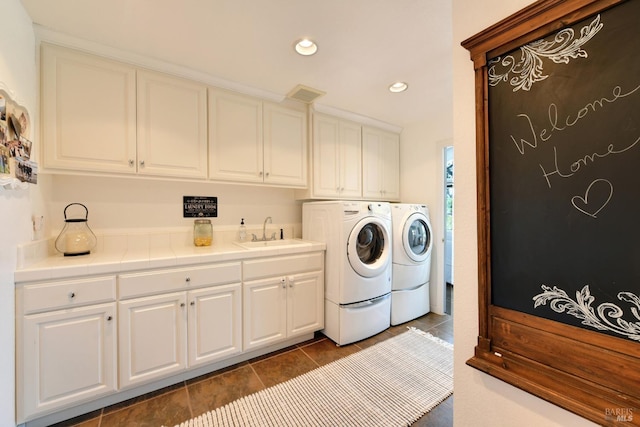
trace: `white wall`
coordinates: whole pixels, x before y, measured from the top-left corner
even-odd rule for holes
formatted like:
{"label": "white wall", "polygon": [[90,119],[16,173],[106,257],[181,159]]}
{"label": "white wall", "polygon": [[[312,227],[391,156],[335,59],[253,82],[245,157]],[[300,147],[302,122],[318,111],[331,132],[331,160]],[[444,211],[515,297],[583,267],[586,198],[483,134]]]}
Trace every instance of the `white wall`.
{"label": "white wall", "polygon": [[64,224],[63,210],[67,204],[76,202],[84,204],[89,211],[88,225],[94,230],[117,229],[128,229],[191,226],[194,220],[183,218],[182,203],[182,196],[218,196],[218,218],[212,218],[212,226],[239,226],[242,217],[247,225],[261,225],[267,216],[271,216],[274,224],[301,224],[301,202],[294,199],[294,190],[277,188],[193,182],[107,177],[95,177],[58,175],[51,177],[52,189],[48,195],[49,216],[52,230],[54,234],[61,229]]}
{"label": "white wall", "polygon": [[[452,144],[453,115],[452,96],[453,73],[450,52],[443,52],[441,56],[434,59],[434,67],[438,67],[441,77],[432,83],[438,87],[438,97],[429,92],[423,94],[437,109],[435,114],[419,122],[409,124],[402,129],[400,151],[400,170],[401,202],[426,204],[429,208],[431,224],[433,229],[434,241],[432,260],[430,296],[431,310],[439,314],[444,314],[445,306],[444,251],[444,172],[443,167],[444,157],[443,148]],[[446,1],[442,8],[448,14],[440,19],[451,19],[451,5]],[[443,33],[440,41],[451,42],[452,33]]]}
{"label": "white wall", "polygon": [[419,203],[428,205],[433,233],[434,242],[431,261],[432,261],[430,295],[431,311],[440,314],[445,313],[444,244],[443,239],[445,231],[444,224],[444,190],[443,167],[443,150],[445,146],[452,144],[451,129],[451,108],[443,108],[443,116],[434,121],[430,120],[413,124],[404,128],[401,137],[400,161],[401,169],[401,202],[406,203]]}
{"label": "white wall", "polygon": [[477,340],[478,306],[477,289],[476,212],[474,84],[473,67],[467,51],[459,45],[462,41],[531,3],[530,0],[453,0],[454,35],[453,40],[454,57],[453,62],[454,79],[453,104],[455,113],[453,125],[454,132],[456,196],[455,201],[455,270],[454,327],[455,333],[454,426],[520,426],[590,426],[595,424],[465,365],[465,361],[471,357]]}
{"label": "white wall", "polygon": [[[15,425],[14,341],[15,337],[14,286],[13,274],[16,266],[16,245],[31,239],[31,217],[33,204],[38,204],[40,188],[32,185],[28,190],[0,190],[0,350],[0,405],[0,425],[5,426]],[[2,0],[2,37],[0,37],[0,86],[16,101],[27,108],[34,122],[36,112],[36,72],[34,48],[35,42],[30,20],[19,0]]]}

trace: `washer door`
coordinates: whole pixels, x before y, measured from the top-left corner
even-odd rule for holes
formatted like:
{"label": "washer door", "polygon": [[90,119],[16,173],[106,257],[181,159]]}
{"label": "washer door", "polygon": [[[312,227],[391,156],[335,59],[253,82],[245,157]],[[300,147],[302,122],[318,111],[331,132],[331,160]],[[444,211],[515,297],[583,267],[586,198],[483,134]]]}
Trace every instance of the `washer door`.
{"label": "washer door", "polygon": [[347,248],[347,257],[352,268],[360,275],[364,277],[374,277],[380,275],[388,265],[390,257],[390,241],[388,228],[382,221],[374,217],[368,217],[359,221],[352,230],[349,237]]}
{"label": "washer door", "polygon": [[420,262],[425,261],[430,254],[432,246],[432,238],[431,226],[428,219],[424,214],[418,213],[414,213],[408,217],[404,224],[402,241],[405,252],[409,258],[416,262]]}

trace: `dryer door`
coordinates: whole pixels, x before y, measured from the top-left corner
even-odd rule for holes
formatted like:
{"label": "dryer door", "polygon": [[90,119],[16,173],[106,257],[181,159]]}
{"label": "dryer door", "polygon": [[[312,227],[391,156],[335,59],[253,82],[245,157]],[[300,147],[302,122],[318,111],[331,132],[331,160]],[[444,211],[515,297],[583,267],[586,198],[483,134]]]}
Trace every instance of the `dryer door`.
{"label": "dryer door", "polygon": [[349,262],[354,271],[364,277],[374,277],[380,275],[388,265],[390,258],[391,241],[387,225],[379,219],[374,217],[368,217],[359,221],[352,230],[349,237],[347,248],[347,254]]}
{"label": "dryer door", "polygon": [[432,234],[430,222],[424,214],[418,213],[412,213],[407,219],[404,224],[402,235],[402,241],[405,252],[409,258],[416,262],[421,262],[426,260],[430,254],[432,246]]}

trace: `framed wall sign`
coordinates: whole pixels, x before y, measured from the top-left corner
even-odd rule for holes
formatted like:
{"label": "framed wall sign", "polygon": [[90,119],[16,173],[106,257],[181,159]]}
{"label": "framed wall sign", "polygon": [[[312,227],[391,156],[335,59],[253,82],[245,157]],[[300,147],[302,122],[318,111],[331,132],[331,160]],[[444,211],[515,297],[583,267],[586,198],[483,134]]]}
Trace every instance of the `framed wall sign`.
{"label": "framed wall sign", "polygon": [[217,197],[205,196],[183,196],[183,218],[203,218],[218,217],[218,202]]}
{"label": "framed wall sign", "polygon": [[479,301],[479,337],[475,352],[468,364],[602,425],[640,425],[640,0],[541,0],[461,43],[469,51],[475,68],[478,207]]}

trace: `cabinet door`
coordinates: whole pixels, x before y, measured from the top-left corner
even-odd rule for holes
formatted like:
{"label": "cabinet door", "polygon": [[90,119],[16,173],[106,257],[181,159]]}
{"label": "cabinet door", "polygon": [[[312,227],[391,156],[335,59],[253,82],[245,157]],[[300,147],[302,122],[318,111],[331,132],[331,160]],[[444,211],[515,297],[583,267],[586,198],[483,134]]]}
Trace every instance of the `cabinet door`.
{"label": "cabinet door", "polygon": [[307,127],[306,112],[289,109],[269,103],[264,103],[263,107],[264,119],[264,183],[303,187],[307,185]]}
{"label": "cabinet door", "polygon": [[186,292],[180,292],[133,299],[119,302],[120,321],[119,325],[120,387],[127,387],[179,372],[186,368],[186,335],[187,311],[185,306]]}
{"label": "cabinet door", "polygon": [[116,390],[116,356],[115,303],[102,304],[25,316],[23,320],[23,341],[22,352],[24,360],[22,376],[23,380],[23,394],[18,396],[23,406],[21,418],[30,419],[35,414],[50,412],[55,409],[80,403],[89,399],[108,394]]}
{"label": "cabinet door", "polygon": [[318,271],[309,273],[296,275],[287,277],[287,282],[288,288],[287,293],[287,327],[288,337],[299,335],[319,330],[324,327],[324,290],[323,271]]}
{"label": "cabinet door", "polygon": [[362,155],[361,126],[357,123],[342,121],[340,127],[340,174],[341,178],[340,191],[340,198],[362,198]]}
{"label": "cabinet door", "polygon": [[207,97],[206,86],[182,79],[148,71],[137,71],[137,109],[138,113],[137,136],[137,169],[139,174],[199,178],[207,178]]}
{"label": "cabinet door", "polygon": [[212,362],[242,352],[242,292],[240,283],[201,289],[188,292],[189,310],[188,325],[189,363],[190,367]]}
{"label": "cabinet door", "polygon": [[285,339],[287,335],[286,330],[286,279],[281,277],[259,280],[244,283],[243,321],[244,335],[244,350],[247,351]]}
{"label": "cabinet door", "polygon": [[390,200],[399,200],[399,135],[372,128],[363,128],[362,142],[363,146],[363,197],[367,199]]}
{"label": "cabinet door", "polygon": [[210,166],[209,177],[215,180],[221,180],[247,182],[263,182],[263,142],[262,101],[250,97],[219,90],[209,89],[209,162]]}
{"label": "cabinet door", "polygon": [[315,197],[338,197],[340,193],[340,125],[338,120],[330,117],[315,114],[313,118],[313,180],[312,184],[313,190],[312,195]]}
{"label": "cabinet door", "polygon": [[127,65],[103,59],[60,47],[43,44],[41,59],[41,85],[43,156],[44,168],[125,173],[135,173],[136,147],[136,86],[135,69]]}
{"label": "cabinet door", "polygon": [[383,136],[383,143],[380,156],[381,157],[382,171],[383,176],[382,181],[383,196],[385,200],[392,201],[400,200],[400,186],[399,177],[400,173],[399,169],[400,147],[400,138],[398,134],[386,133]]}
{"label": "cabinet door", "polygon": [[379,157],[381,153],[382,141],[380,133],[369,128],[363,130],[362,140],[363,178],[363,197],[367,199],[382,199],[382,182],[381,163]]}

